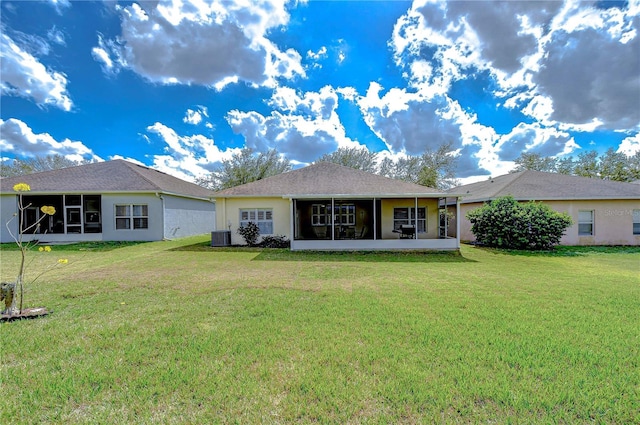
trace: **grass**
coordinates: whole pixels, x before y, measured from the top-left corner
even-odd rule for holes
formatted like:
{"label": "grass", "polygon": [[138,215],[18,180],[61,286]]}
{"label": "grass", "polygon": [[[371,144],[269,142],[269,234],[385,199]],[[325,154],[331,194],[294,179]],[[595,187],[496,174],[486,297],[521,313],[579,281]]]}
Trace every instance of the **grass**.
{"label": "grass", "polygon": [[[461,255],[370,253],[333,254],[208,248],[205,237],[127,246],[107,251],[65,250],[62,254],[70,263],[53,270],[28,287],[27,305],[45,305],[55,311],[48,318],[0,324],[1,364],[0,423],[375,423],[640,423],[640,291],[638,250],[624,248],[600,250],[567,249],[567,253],[529,255],[463,246]],[[2,249],[0,270],[3,281],[14,277],[19,253]],[[33,252],[34,265],[56,260],[57,247],[50,253]]]}

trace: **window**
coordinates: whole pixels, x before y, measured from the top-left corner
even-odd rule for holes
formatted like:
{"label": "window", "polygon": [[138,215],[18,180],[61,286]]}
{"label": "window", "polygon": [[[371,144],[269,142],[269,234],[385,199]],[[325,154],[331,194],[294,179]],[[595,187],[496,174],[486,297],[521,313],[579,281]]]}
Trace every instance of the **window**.
{"label": "window", "polygon": [[330,205],[322,204],[312,204],[312,211],[311,220],[312,226],[325,226],[329,224],[331,220],[330,215]]}
{"label": "window", "polygon": [[148,205],[124,204],[115,205],[116,211],[116,230],[139,229],[148,229]]}
{"label": "window", "polygon": [[272,209],[240,209],[240,226],[246,226],[250,222],[255,223],[258,227],[261,235],[269,235],[273,234],[273,228]]}
{"label": "window", "polygon": [[632,211],[633,217],[633,234],[636,235],[640,235],[640,209],[635,209]]}
{"label": "window", "polygon": [[353,204],[339,204],[335,206],[335,225],[355,226],[356,222],[355,205]]}
{"label": "window", "polygon": [[415,225],[416,219],[417,219],[417,229],[418,233],[426,233],[427,229],[426,214],[426,207],[419,207],[417,217],[416,216],[414,207],[402,207],[398,208],[394,208],[394,230],[399,230],[401,225]]}
{"label": "window", "polygon": [[588,211],[578,211],[578,236],[592,236],[594,233],[594,210]]}

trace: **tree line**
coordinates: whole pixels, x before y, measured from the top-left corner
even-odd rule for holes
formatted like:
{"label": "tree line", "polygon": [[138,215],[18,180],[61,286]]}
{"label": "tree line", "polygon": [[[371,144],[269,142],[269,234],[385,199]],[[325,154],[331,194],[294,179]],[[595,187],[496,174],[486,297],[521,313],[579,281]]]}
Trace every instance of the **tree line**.
{"label": "tree line", "polygon": [[[453,142],[441,144],[436,150],[428,149],[421,155],[404,157],[394,160],[387,157],[379,160],[379,153],[369,151],[366,147],[340,148],[334,152],[320,156],[315,162],[330,162],[396,179],[410,182],[438,189],[447,189],[459,183],[455,177],[457,159],[453,152]],[[224,160],[208,175],[196,179],[196,184],[215,190],[220,190],[240,185],[285,172],[292,169],[292,165],[289,160],[274,149],[264,152],[256,152],[250,148],[244,148],[230,159]]]}
{"label": "tree line", "polygon": [[[320,156],[315,162],[330,162],[395,179],[406,181],[438,189],[446,190],[457,185],[456,171],[458,158],[454,153],[453,142],[447,142],[434,149],[427,149],[420,155],[392,159],[370,151],[366,147],[340,148],[334,152]],[[545,157],[535,153],[524,153],[517,158],[512,173],[528,170],[552,172],[585,177],[606,179],[625,182],[640,180],[640,151],[630,157],[611,148],[601,155],[594,151],[581,152],[577,157],[567,157],[563,158]],[[216,165],[208,175],[196,178],[196,183],[213,190],[220,190],[255,181],[292,170],[292,163],[275,149],[264,152],[258,152],[250,148],[245,148]],[[25,159],[16,159],[0,162],[0,177],[9,177],[85,164],[90,161],[76,161],[70,160],[61,155],[49,155]]]}
{"label": "tree line", "polygon": [[559,159],[552,157],[547,157],[534,153],[524,153],[515,160],[516,167],[510,172],[513,173],[528,170],[533,170],[547,172],[552,172],[570,175],[611,180],[625,182],[640,180],[640,151],[630,157],[620,152],[616,152],[613,148],[609,148],[604,154],[600,155],[594,150],[582,152],[575,157],[567,157]]}

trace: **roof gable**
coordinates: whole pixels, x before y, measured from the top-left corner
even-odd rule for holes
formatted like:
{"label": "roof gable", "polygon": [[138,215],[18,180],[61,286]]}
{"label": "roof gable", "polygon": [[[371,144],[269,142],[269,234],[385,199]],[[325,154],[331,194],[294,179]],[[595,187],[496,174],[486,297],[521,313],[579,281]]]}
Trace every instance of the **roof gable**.
{"label": "roof gable", "polygon": [[392,179],[349,167],[327,162],[319,162],[309,166],[217,192],[215,197],[266,196],[275,196],[279,197],[294,196],[338,196],[342,195],[355,196],[376,196],[391,195],[396,196],[405,195],[409,196],[433,194],[441,194],[439,190],[416,184]]}
{"label": "roof gable", "polygon": [[451,189],[451,191],[463,196],[462,202],[481,202],[487,200],[509,195],[519,200],[569,200],[592,199],[640,199],[640,186],[634,184],[600,179],[574,176],[530,170],[499,176],[488,180],[461,186]]}
{"label": "roof gable", "polygon": [[214,192],[210,190],[150,168],[139,165],[123,160],[112,160],[25,175],[0,179],[0,193],[13,192],[13,186],[17,183],[24,182],[30,185],[31,192],[40,193],[90,192],[155,192],[168,193],[185,196],[204,198],[211,198]]}

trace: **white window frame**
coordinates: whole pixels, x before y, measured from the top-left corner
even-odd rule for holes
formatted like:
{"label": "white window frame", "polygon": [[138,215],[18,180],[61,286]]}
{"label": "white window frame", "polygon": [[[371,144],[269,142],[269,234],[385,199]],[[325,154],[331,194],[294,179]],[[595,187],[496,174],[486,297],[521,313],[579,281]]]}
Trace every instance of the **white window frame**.
{"label": "white window frame", "polygon": [[[593,236],[595,233],[595,214],[594,210],[578,210],[578,236]],[[584,231],[583,228],[585,226],[590,226],[590,231],[588,232]],[[582,217],[585,213],[589,213],[590,215],[589,219]]]}
{"label": "white window frame", "polygon": [[269,208],[250,208],[248,209],[240,209],[239,214],[240,218],[239,222],[241,227],[246,226],[250,222],[256,223],[260,231],[260,235],[273,235],[273,209]]}
{"label": "white window frame", "polygon": [[331,204],[312,204],[312,208],[311,221],[312,226],[326,226],[330,224],[331,218]]}
{"label": "white window frame", "polygon": [[[418,213],[419,215],[421,210],[424,210],[424,218],[415,218],[416,211],[414,206],[411,207],[394,207],[393,212],[393,226],[394,230],[400,230],[401,225],[417,225],[417,233],[427,233],[427,207],[418,207]],[[396,210],[407,210],[407,218],[396,218]]]}
{"label": "white window frame", "polygon": [[632,220],[633,224],[632,231],[633,235],[640,235],[640,209],[633,209],[632,212]]}
{"label": "white window frame", "polygon": [[335,221],[334,225],[351,226],[356,226],[356,209],[355,204],[335,204],[334,213]]}
{"label": "white window frame", "polygon": [[[148,204],[115,204],[114,208],[115,226],[116,231],[125,230],[123,231],[140,230],[147,230],[149,227],[149,223]],[[118,220],[127,220],[127,227],[118,227]],[[118,208],[126,207],[126,213],[118,215]]]}

